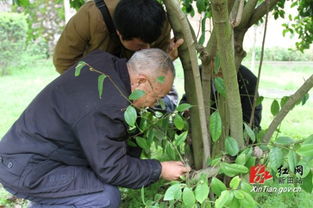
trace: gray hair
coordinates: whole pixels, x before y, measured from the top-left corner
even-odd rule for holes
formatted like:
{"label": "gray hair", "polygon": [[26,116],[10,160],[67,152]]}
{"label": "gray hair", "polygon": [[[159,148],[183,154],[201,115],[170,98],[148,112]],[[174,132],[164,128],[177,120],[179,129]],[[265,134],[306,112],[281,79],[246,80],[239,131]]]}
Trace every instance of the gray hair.
{"label": "gray hair", "polygon": [[135,52],[133,56],[129,59],[128,64],[131,65],[132,70],[135,70],[137,73],[142,72],[149,72],[157,76],[162,72],[166,74],[166,73],[170,72],[174,75],[172,76],[175,77],[175,69],[171,59],[165,52],[160,49],[156,48],[153,48],[149,49],[143,49],[136,52]]}

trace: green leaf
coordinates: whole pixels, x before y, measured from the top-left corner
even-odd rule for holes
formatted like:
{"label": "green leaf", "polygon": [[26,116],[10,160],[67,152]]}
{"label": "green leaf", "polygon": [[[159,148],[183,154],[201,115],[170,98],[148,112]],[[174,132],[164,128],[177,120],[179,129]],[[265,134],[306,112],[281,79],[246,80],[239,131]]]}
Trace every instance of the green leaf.
{"label": "green leaf", "polygon": [[215,201],[215,208],[224,208],[222,207],[233,199],[233,195],[230,191],[226,190],[222,192],[220,197]]}
{"label": "green leaf", "polygon": [[155,136],[155,131],[154,130],[150,128],[147,132],[145,136],[146,136],[147,140],[149,145],[151,145]]}
{"label": "green leaf", "polygon": [[223,78],[220,77],[216,77],[214,80],[214,85],[218,93],[219,93],[225,97],[226,95],[226,93],[225,86]]}
{"label": "green leaf", "polygon": [[214,59],[214,72],[216,75],[219,71],[220,67],[220,61],[219,56],[216,55]]}
{"label": "green leaf", "polygon": [[230,181],[230,185],[229,183],[230,188],[235,189],[237,189],[239,185],[241,180],[239,176],[237,176],[231,179],[233,180]]}
{"label": "green leaf", "polygon": [[183,191],[183,204],[184,204],[186,208],[192,208],[195,204],[196,202],[194,194],[192,190],[193,189],[188,188],[190,187],[185,187]]}
{"label": "green leaf", "polygon": [[306,138],[305,139],[303,143],[304,144],[313,144],[313,134],[308,137]]}
{"label": "green leaf", "polygon": [[174,119],[174,123],[176,128],[180,130],[182,130],[184,127],[185,123],[181,116],[178,114],[177,114]]}
{"label": "green leaf", "polygon": [[288,160],[289,170],[292,172],[294,172],[295,166],[297,164],[297,160],[296,153],[292,150],[290,150],[287,156]]}
{"label": "green leaf", "polygon": [[282,107],[286,104],[289,98],[289,96],[285,96],[281,98],[280,105]]}
{"label": "green leaf", "polygon": [[245,130],[245,131],[250,138],[253,143],[255,142],[255,135],[254,131],[250,128],[250,126],[245,123],[244,122]]}
{"label": "green leaf", "polygon": [[263,96],[259,96],[256,101],[256,106],[257,106],[261,104],[263,102],[264,98]]}
{"label": "green leaf", "polygon": [[127,139],[127,145],[133,147],[138,147],[138,145],[134,142],[129,139],[128,141]]}
{"label": "green leaf", "polygon": [[142,187],[141,190],[141,198],[144,205],[146,205],[144,194],[144,187]]}
{"label": "green leaf", "polygon": [[226,151],[229,155],[233,156],[237,155],[239,151],[239,147],[237,141],[233,138],[229,136],[225,139],[225,147]]}
{"label": "green leaf", "polygon": [[179,183],[180,184],[175,184],[170,186],[166,191],[164,197],[164,201],[168,201],[176,199],[176,200],[180,200],[181,198],[182,191],[181,190],[181,184]]}
{"label": "green leaf", "polygon": [[224,162],[221,163],[220,171],[226,175],[232,177],[233,177],[238,174],[243,173],[247,173],[249,171],[248,168],[242,165],[236,164],[235,163],[231,164]]}
{"label": "green leaf", "polygon": [[302,160],[296,164],[303,167],[303,175],[301,175],[297,173],[296,175],[302,177],[300,178],[305,178],[310,172],[311,174],[311,170],[310,165],[307,161]]}
{"label": "green leaf", "polygon": [[275,143],[285,145],[289,145],[294,143],[295,142],[292,138],[288,137],[278,137],[275,141]]}
{"label": "green leaf", "polygon": [[303,106],[307,101],[309,98],[309,93],[308,93],[306,94],[305,94],[301,101],[302,103]]}
{"label": "green leaf", "polygon": [[195,190],[195,197],[197,201],[201,204],[205,201],[204,200],[208,198],[209,191],[209,187],[207,183],[198,183]]}
{"label": "green leaf", "polygon": [[227,189],[226,188],[226,187],[224,183],[217,178],[215,177],[213,177],[211,183],[210,188],[211,186],[212,192],[218,196],[220,196],[221,192]]}
{"label": "green leaf", "polygon": [[135,124],[137,117],[137,113],[134,107],[130,105],[129,105],[126,110],[124,114],[124,117],[127,124],[131,127],[135,126]]}
{"label": "green leaf", "polygon": [[162,110],[166,110],[166,105],[163,99],[161,99],[157,101],[157,104],[160,105]]}
{"label": "green leaf", "polygon": [[211,136],[214,142],[216,142],[220,137],[222,133],[222,121],[220,115],[218,111],[215,111],[215,112],[211,114],[210,119],[210,130]]}
{"label": "green leaf", "polygon": [[278,101],[276,99],[272,102],[271,107],[271,112],[273,116],[276,116],[278,113],[280,109]]}
{"label": "green leaf", "polygon": [[129,99],[132,100],[136,100],[140,98],[145,95],[145,91],[141,90],[136,90],[138,89],[134,90],[129,96]]}
{"label": "green leaf", "polygon": [[169,143],[167,143],[165,147],[165,151],[168,156],[170,159],[171,160],[176,160],[176,152],[172,145]]}
{"label": "green leaf", "polygon": [[244,191],[240,190],[235,190],[234,193],[235,198],[239,199],[240,200],[244,198],[245,196],[242,192]]}
{"label": "green leaf", "polygon": [[165,76],[159,76],[158,78],[157,76],[156,82],[158,82],[162,84],[162,82],[163,84],[165,80]]}
{"label": "green leaf", "polygon": [[99,98],[101,99],[103,92],[103,84],[104,80],[107,76],[103,74],[102,74],[98,76],[98,88]]}
{"label": "green leaf", "polygon": [[186,140],[188,133],[189,132],[185,131],[179,135],[175,134],[175,141],[174,142],[176,146],[178,146],[182,144],[184,144],[182,143]]}
{"label": "green leaf", "polygon": [[26,7],[30,5],[30,1],[28,0],[13,0],[13,4],[15,4],[15,3],[19,6]]}
{"label": "green leaf", "polygon": [[235,163],[242,165],[244,165],[246,162],[246,154],[242,152],[242,153],[239,154],[239,157],[238,155],[235,161]]}
{"label": "green leaf", "polygon": [[250,168],[255,165],[256,159],[256,157],[252,156],[248,157],[248,158],[245,165],[247,168]]}
{"label": "green leaf", "polygon": [[240,185],[240,189],[246,192],[251,192],[252,188],[253,188],[251,184],[244,180],[242,180]]}
{"label": "green leaf", "polygon": [[211,208],[211,203],[209,199],[207,199],[201,204],[201,208]]}
{"label": "green leaf", "polygon": [[200,44],[198,45],[203,45],[205,40],[205,33],[202,33],[200,37],[198,43]]}
{"label": "green leaf", "polygon": [[149,150],[150,148],[149,144],[148,144],[146,139],[142,137],[137,136],[136,139],[136,143],[137,141],[138,146],[145,150]]}
{"label": "green leaf", "polygon": [[221,161],[221,157],[219,157],[211,160],[208,160],[208,165],[216,167],[217,165],[218,167]]}
{"label": "green leaf", "polygon": [[239,207],[248,208],[254,208],[256,207],[256,203],[250,194],[246,192],[242,191],[241,193],[244,195],[244,199],[242,200],[240,200],[240,204],[241,206]]}
{"label": "green leaf", "polygon": [[197,0],[196,5],[199,13],[203,12],[204,10],[205,12],[205,0]]}
{"label": "green leaf", "polygon": [[81,70],[85,65],[86,67],[87,63],[83,61],[79,61],[75,68],[75,77],[79,76],[81,72]]}
{"label": "green leaf", "polygon": [[313,177],[311,172],[309,172],[309,173],[304,179],[303,177],[303,182],[301,186],[302,189],[308,193],[312,193],[313,188],[313,184],[312,179]]}
{"label": "green leaf", "polygon": [[229,207],[232,208],[241,208],[240,205],[240,203],[238,199],[234,197],[230,203],[229,202]]}
{"label": "green leaf", "polygon": [[175,109],[179,112],[183,112],[191,108],[192,106],[191,105],[187,103],[182,103],[184,104],[181,104]]}
{"label": "green leaf", "polygon": [[279,166],[280,167],[283,161],[283,154],[282,150],[278,147],[275,147],[271,149],[269,155],[270,166],[275,172]]}
{"label": "green leaf", "polygon": [[302,144],[300,148],[296,150],[297,153],[302,156],[309,157],[313,156],[313,144]]}

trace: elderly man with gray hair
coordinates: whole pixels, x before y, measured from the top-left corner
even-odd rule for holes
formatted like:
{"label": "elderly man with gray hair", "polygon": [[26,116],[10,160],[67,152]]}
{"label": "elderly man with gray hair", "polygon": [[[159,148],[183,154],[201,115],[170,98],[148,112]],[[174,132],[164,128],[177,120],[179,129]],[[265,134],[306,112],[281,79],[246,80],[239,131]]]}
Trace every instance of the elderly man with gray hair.
{"label": "elderly man with gray hair", "polygon": [[[74,76],[76,67],[72,67],[41,91],[10,129],[0,142],[0,181],[7,190],[18,197],[30,200],[32,208],[47,207],[53,208],[75,207],[79,208],[118,207],[120,203],[120,195],[117,186],[136,188],[147,186],[161,178],[168,180],[175,180],[190,170],[178,161],[159,162],[153,159],[140,159],[129,155],[126,141],[128,137],[126,124],[123,115],[125,110],[130,104],[126,98],[135,90],[143,90],[146,94],[131,104],[136,107],[140,108],[153,106],[157,100],[165,96],[172,87],[175,71],[171,59],[161,49],[147,49],[136,52],[128,62],[101,51],[94,51],[81,60],[88,64],[81,71],[80,76]],[[103,81],[103,92],[100,99],[99,96],[97,82],[99,74],[93,70],[97,70],[109,77]],[[156,81],[159,76],[164,76],[164,83]]]}

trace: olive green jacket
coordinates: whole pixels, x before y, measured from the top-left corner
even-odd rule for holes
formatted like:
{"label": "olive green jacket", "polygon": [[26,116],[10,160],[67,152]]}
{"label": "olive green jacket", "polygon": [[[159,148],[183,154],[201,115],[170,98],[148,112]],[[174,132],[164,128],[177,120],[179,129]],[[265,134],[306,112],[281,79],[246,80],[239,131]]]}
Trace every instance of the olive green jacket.
{"label": "olive green jacket", "polygon": [[[58,72],[62,73],[77,62],[82,57],[92,51],[99,49],[114,54],[121,50],[120,44],[111,39],[101,13],[93,1],[89,1],[81,7],[77,13],[73,16],[67,24],[59,40],[58,41],[54,51],[53,62]],[[170,26],[167,21],[161,35],[150,47],[163,49],[164,51],[168,50],[170,39]],[[120,0],[104,0],[112,17],[114,13],[117,4]],[[123,48],[119,55],[128,58],[134,53]]]}

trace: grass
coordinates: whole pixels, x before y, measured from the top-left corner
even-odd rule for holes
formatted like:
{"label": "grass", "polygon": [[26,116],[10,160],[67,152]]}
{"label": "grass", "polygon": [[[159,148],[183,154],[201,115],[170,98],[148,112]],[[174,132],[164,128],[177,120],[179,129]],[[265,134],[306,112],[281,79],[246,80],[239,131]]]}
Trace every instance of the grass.
{"label": "grass", "polygon": [[[0,78],[0,90],[1,94],[0,101],[0,139],[7,132],[10,127],[37,94],[51,81],[58,76],[54,69],[51,60],[36,60],[22,69],[16,70],[9,75]],[[270,106],[273,99],[281,97],[285,93],[296,90],[303,83],[304,79],[310,76],[313,73],[312,66],[304,63],[298,64],[287,64],[265,63],[262,73],[262,80],[260,84],[260,89],[264,91],[265,99],[263,103],[263,113],[262,128],[266,129],[273,118],[270,112]],[[313,118],[313,108],[311,107],[313,103],[313,95],[311,90],[311,96],[307,103],[303,106],[296,106],[288,115],[280,127],[281,134],[295,138],[303,138],[313,134],[312,126]],[[281,208],[297,207],[306,208],[312,207],[313,202],[312,195],[302,192],[298,194],[287,193],[271,195],[264,193],[258,194],[258,201],[262,201],[262,208],[270,208],[274,206]],[[177,70],[177,75],[175,81],[175,86],[181,98],[184,91],[184,80],[183,71],[179,63],[175,63]],[[10,197],[6,192],[0,189],[0,208],[5,202],[4,198]],[[268,92],[275,91],[274,96]],[[140,200],[137,195],[138,202]],[[250,64],[246,63],[247,67]],[[134,193],[139,194],[139,192]]]}
{"label": "grass", "polygon": [[[260,94],[264,96],[262,118],[261,125],[263,129],[266,129],[274,118],[270,110],[270,106],[274,99],[280,100],[284,95],[288,95],[296,91],[313,72],[313,63],[309,62],[308,63],[302,62],[264,62],[261,73],[261,79],[259,89]],[[294,138],[303,138],[307,137],[313,133],[312,125],[313,121],[313,108],[311,107],[313,103],[313,90],[309,91],[310,97],[306,104],[304,106],[300,105],[296,106],[284,119],[280,127],[281,135],[287,135]],[[184,79],[183,70],[179,61],[175,61],[176,71],[176,78],[174,84],[179,93],[180,97],[184,92]],[[249,67],[250,63],[244,63],[244,65]],[[254,70],[254,74],[257,74],[257,70]]]}
{"label": "grass", "polygon": [[38,60],[27,66],[25,68],[13,71],[10,75],[6,76],[0,77],[0,90],[1,94],[0,103],[0,116],[1,114],[0,123],[0,139],[2,137],[27,106],[38,93],[53,79],[58,76],[57,72],[55,71],[51,60]]}

